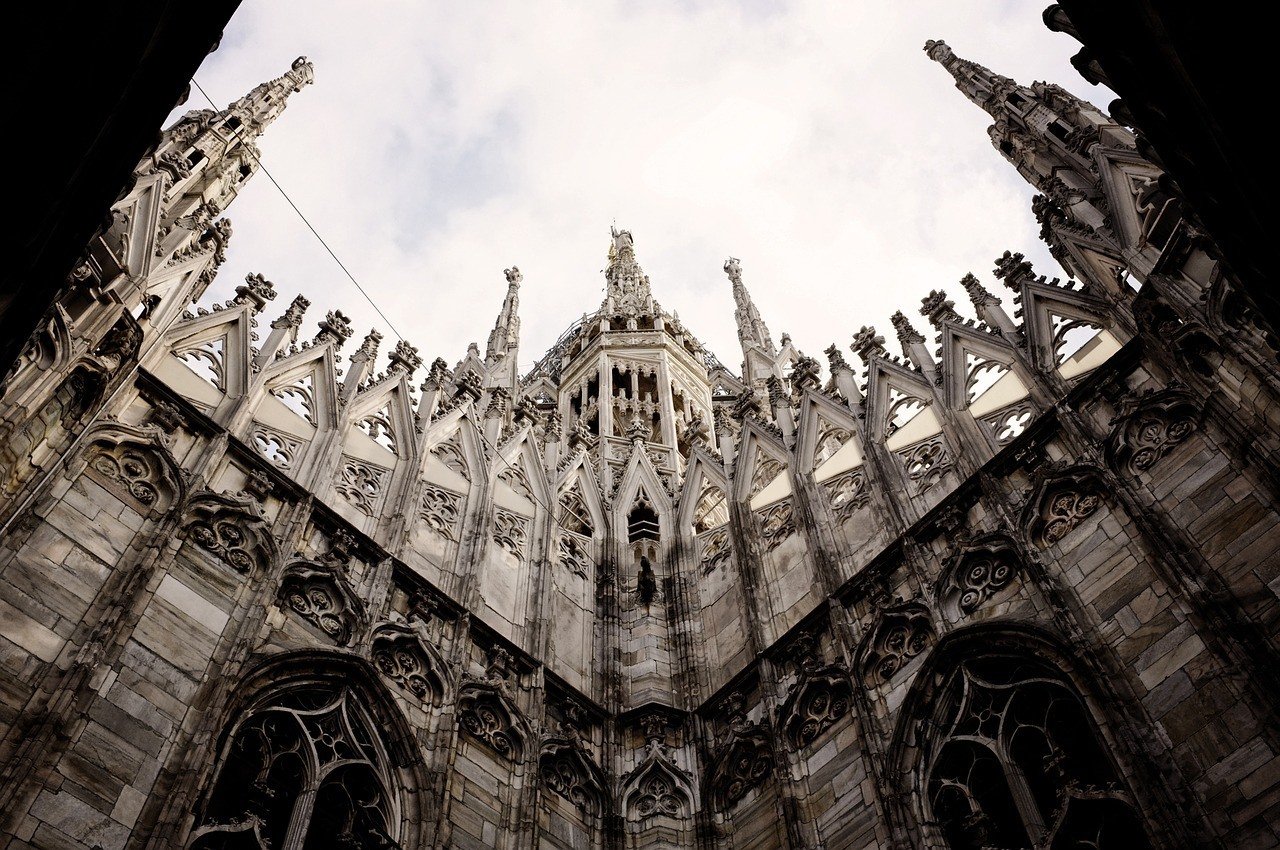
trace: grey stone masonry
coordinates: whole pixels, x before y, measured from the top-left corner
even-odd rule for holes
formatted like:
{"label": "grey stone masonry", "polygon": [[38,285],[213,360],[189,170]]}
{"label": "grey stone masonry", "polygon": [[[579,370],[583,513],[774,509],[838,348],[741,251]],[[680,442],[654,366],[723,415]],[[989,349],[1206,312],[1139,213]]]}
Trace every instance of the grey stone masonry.
{"label": "grey stone masonry", "polygon": [[452,367],[399,340],[379,373],[375,332],[338,368],[352,324],[333,310],[307,340],[301,295],[257,337],[276,285],[256,274],[214,310],[194,308],[224,258],[231,227],[219,216],[257,169],[256,139],[314,74],[306,59],[222,111],[192,112],[167,131],[117,206],[115,224],[90,246],[74,292],[35,333],[0,397],[0,848],[561,848],[1260,848],[1280,845],[1280,487],[1280,378],[1274,341],[1199,228],[1121,124],[1053,84],[1019,85],[930,41],[926,50],[991,117],[994,146],[1034,185],[1042,235],[1072,280],[1046,279],[1013,250],[996,260],[995,282],[959,281],[982,319],[965,319],[942,289],[925,298],[920,319],[894,315],[902,357],[866,326],[823,367],[784,336],[776,345],[746,289],[743,261],[726,261],[743,349],[742,369],[730,371],[657,301],[629,231],[612,230],[604,302],[571,327],[528,374],[518,374],[520,270],[506,268],[499,316],[483,355],[475,345]]}

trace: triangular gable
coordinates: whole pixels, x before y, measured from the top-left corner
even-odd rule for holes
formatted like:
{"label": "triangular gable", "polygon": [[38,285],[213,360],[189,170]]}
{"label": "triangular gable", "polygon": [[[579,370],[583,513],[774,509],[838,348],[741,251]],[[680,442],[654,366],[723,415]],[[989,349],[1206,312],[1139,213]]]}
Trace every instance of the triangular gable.
{"label": "triangular gable", "polygon": [[642,494],[657,513],[664,532],[670,532],[674,518],[671,503],[663,480],[644,450],[633,451],[618,481],[617,495],[614,500],[615,512],[615,527],[622,529],[627,528],[627,517],[633,505]]}
{"label": "triangular gable", "polygon": [[1096,154],[1096,159],[1101,180],[1109,205],[1110,220],[1122,247],[1138,251],[1146,245],[1143,222],[1144,216],[1138,209],[1138,199],[1144,192],[1147,184],[1158,180],[1162,174],[1161,170],[1132,150],[1116,148],[1109,148]]}
{"label": "triangular gable", "polygon": [[729,483],[718,464],[708,462],[701,456],[693,455],[685,476],[684,484],[680,496],[677,518],[678,526],[682,531],[691,529],[696,534],[718,527],[728,521]]}
{"label": "triangular gable", "polygon": [[801,400],[797,429],[796,457],[798,469],[816,473],[819,480],[862,464],[863,456],[858,436],[859,424],[850,411],[821,392],[807,391]]}
{"label": "triangular gable", "polygon": [[307,429],[328,430],[337,427],[338,393],[334,350],[331,345],[322,344],[291,353],[266,365],[258,377],[266,391],[261,395],[256,416],[280,419],[280,407],[301,422],[292,422],[286,419],[279,422],[283,428],[287,422],[305,434],[312,433]]}
{"label": "triangular gable", "polygon": [[773,435],[764,431],[756,420],[748,417],[744,422],[739,449],[733,475],[733,493],[735,500],[750,501],[753,507],[790,495],[791,483],[788,468],[791,462],[790,453],[785,450]]}
{"label": "triangular gable", "polygon": [[493,498],[496,504],[532,516],[539,505],[548,505],[551,500],[550,487],[540,459],[540,454],[534,441],[527,432],[523,438],[508,443],[499,448],[495,455],[490,472]]}
{"label": "triangular gable", "polygon": [[942,427],[938,413],[933,408],[934,394],[928,382],[919,374],[898,363],[879,357],[872,359],[868,372],[867,420],[867,438],[883,440],[888,448],[893,449],[916,442],[940,432]]}
{"label": "triangular gable", "polygon": [[562,526],[590,537],[602,537],[607,526],[607,517],[600,496],[600,489],[590,465],[579,458],[561,475],[556,491],[558,495],[556,504],[557,520]]}
{"label": "triangular gable", "polygon": [[[162,263],[169,258],[155,256],[159,228],[164,205],[163,177],[159,172],[138,178],[128,196],[114,206],[113,211],[127,217],[127,239],[123,240],[121,265],[133,279],[138,279],[150,276],[157,262]],[[151,281],[148,281],[148,291],[152,289]]]}
{"label": "triangular gable", "polygon": [[[1045,371],[1058,370],[1065,378],[1074,378],[1098,366],[1120,347],[1122,342],[1110,327],[1105,303],[1078,290],[1070,290],[1044,283],[1029,281],[1024,284],[1022,299],[1024,324],[1035,364]],[[1088,332],[1088,328],[1096,329],[1097,333]]]}
{"label": "triangular gable", "polygon": [[246,305],[236,305],[226,309],[212,312],[184,321],[167,332],[153,362],[156,373],[176,390],[205,410],[215,410],[231,399],[239,398],[247,392],[250,377],[251,343],[251,311]]}
{"label": "triangular gable", "polygon": [[479,431],[467,411],[451,411],[448,416],[432,424],[427,434],[426,447],[421,458],[421,476],[427,480],[465,493],[486,465],[486,458]]}
{"label": "triangular gable", "polygon": [[1024,398],[1029,394],[1029,389],[1019,372],[1017,353],[1002,337],[963,325],[946,322],[942,332],[942,366],[944,397],[949,407],[955,410],[970,409],[974,416],[980,416]]}
{"label": "triangular gable", "polygon": [[407,379],[402,373],[397,380],[382,382],[359,392],[352,400],[348,409],[349,428],[345,436],[349,448],[369,441],[391,455],[393,459],[412,459],[415,454],[415,424]]}

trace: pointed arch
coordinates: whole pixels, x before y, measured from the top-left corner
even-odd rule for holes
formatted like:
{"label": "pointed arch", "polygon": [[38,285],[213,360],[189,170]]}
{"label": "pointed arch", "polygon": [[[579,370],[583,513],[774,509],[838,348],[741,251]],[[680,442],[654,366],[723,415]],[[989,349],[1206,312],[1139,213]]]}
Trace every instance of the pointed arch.
{"label": "pointed arch", "polygon": [[272,656],[249,670],[233,690],[222,715],[214,762],[209,768],[193,810],[197,814],[185,845],[192,850],[225,846],[227,842],[249,842],[248,846],[300,846],[312,832],[364,846],[418,846],[429,839],[423,828],[423,816],[414,806],[432,787],[411,727],[366,660],[349,654],[322,650],[308,650]]}
{"label": "pointed arch", "polygon": [[690,776],[660,753],[652,751],[647,758],[622,780],[622,806],[625,819],[631,822],[644,822],[659,816],[679,821],[691,818],[694,812],[694,795]]}
{"label": "pointed arch", "polygon": [[290,563],[285,569],[277,597],[281,610],[287,610],[314,626],[340,646],[348,645],[358,629],[367,622],[364,604],[348,585],[340,570],[330,563],[301,560]]}
{"label": "pointed arch", "polygon": [[543,786],[593,817],[607,816],[610,812],[609,786],[606,777],[582,744],[557,736],[545,739],[540,748],[539,757],[539,777]]}
{"label": "pointed arch", "polygon": [[1037,471],[1035,485],[1022,510],[1021,523],[1029,539],[1034,545],[1045,548],[1056,544],[1104,505],[1104,494],[1109,491],[1101,470],[1089,464],[1049,466]]}
{"label": "pointed arch", "polygon": [[472,681],[463,685],[459,692],[457,710],[459,726],[468,737],[503,758],[518,764],[523,763],[533,738],[531,728],[523,714],[500,685],[485,681]]}
{"label": "pointed arch", "polygon": [[[902,705],[886,760],[900,783],[901,805],[890,811],[890,817],[909,817],[917,830],[925,823],[936,823],[948,847],[961,850],[992,843],[998,846],[1067,846],[1087,834],[1095,847],[1149,848],[1152,820],[1144,817],[1112,754],[1124,752],[1094,696],[1091,684],[1055,638],[1030,624],[1004,623],[961,628],[941,639],[922,667]],[[1160,790],[1143,788],[1149,802]]]}

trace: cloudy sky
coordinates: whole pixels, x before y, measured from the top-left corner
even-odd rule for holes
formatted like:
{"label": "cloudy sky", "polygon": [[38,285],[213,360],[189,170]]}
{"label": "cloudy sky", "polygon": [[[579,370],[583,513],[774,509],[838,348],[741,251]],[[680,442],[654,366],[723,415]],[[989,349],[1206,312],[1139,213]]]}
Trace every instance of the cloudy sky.
{"label": "cloudy sky", "polygon": [[[859,326],[873,323],[894,342],[888,316],[898,308],[917,318],[921,296],[941,286],[971,315],[957,280],[971,270],[992,285],[992,260],[1008,247],[1025,252],[1042,272],[1059,273],[1037,241],[1029,188],[989,145],[986,114],[958,94],[948,74],[921,51],[926,38],[943,38],[960,54],[1023,82],[1048,78],[1104,106],[1112,95],[1084,83],[1067,61],[1079,44],[1044,28],[1037,4],[1014,2],[643,2],[295,2],[246,0],[195,78],[221,107],[305,53],[316,65],[316,83],[297,95],[262,140],[263,162],[404,336],[430,358],[458,361],[470,341],[484,343],[505,291],[503,269],[515,263],[523,271],[521,368],[533,363],[573,319],[599,305],[611,223],[630,229],[656,296],[733,369],[741,362],[724,259],[741,257],[745,281],[776,338],[783,330],[815,357],[834,340],[844,349]],[[373,325],[392,335],[267,179],[258,175],[227,212],[235,224],[229,259],[207,299],[225,299],[247,272],[262,272],[277,285],[277,312],[299,291],[312,299],[307,328],[335,306],[352,316],[360,333]],[[185,109],[207,106],[195,90]]]}

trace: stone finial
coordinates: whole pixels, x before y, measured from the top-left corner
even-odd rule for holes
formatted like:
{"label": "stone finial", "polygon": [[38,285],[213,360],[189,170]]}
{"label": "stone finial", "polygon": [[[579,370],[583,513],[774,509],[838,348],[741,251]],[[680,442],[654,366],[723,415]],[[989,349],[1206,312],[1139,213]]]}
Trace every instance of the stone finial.
{"label": "stone finial", "polygon": [[984,288],[976,276],[968,272],[960,281],[971,301],[977,309],[981,310],[984,306],[1001,304],[1000,300]]}
{"label": "stone finial", "polygon": [[866,363],[874,357],[882,357],[887,353],[884,346],[885,338],[877,334],[874,326],[864,326],[854,335],[851,345],[852,350]]}
{"label": "stone finial", "polygon": [[949,64],[955,57],[954,53],[944,40],[929,39],[925,43],[923,48],[930,59],[944,65]]}
{"label": "stone finial", "polygon": [[553,409],[548,413],[546,418],[545,435],[546,440],[550,442],[558,442],[562,435],[562,420],[558,411]]}
{"label": "stone finial", "polygon": [[798,358],[793,366],[790,378],[793,392],[799,394],[806,390],[817,390],[821,385],[820,373],[821,373],[820,365],[817,360],[803,354]]}
{"label": "stone finial", "polygon": [[899,339],[904,348],[913,343],[920,343],[924,342],[924,338],[911,324],[908,318],[900,311],[896,311],[890,318]]}
{"label": "stone finial", "polygon": [[483,384],[479,375],[472,371],[467,371],[457,380],[457,388],[455,392],[455,398],[460,398],[464,396],[470,397],[473,402],[479,400],[483,393]]}
{"label": "stone finial", "polygon": [[799,635],[792,644],[790,655],[792,660],[801,671],[812,672],[819,668],[821,659],[819,652],[818,642],[813,634],[806,632]]}
{"label": "stone finial", "polygon": [[509,284],[514,286],[519,284],[523,280],[523,276],[518,267],[514,266],[504,270],[504,274]]}
{"label": "stone finial", "polygon": [[833,343],[826,348],[824,353],[827,355],[830,369],[833,374],[840,370],[851,370],[840,349]]}
{"label": "stone finial", "polygon": [[532,396],[524,395],[517,400],[513,408],[513,419],[517,422],[523,422],[527,421],[533,424],[537,424],[541,422],[543,418],[537,402]]}
{"label": "stone finial", "polygon": [[484,414],[486,418],[491,418],[500,417],[505,414],[510,396],[509,392],[503,387],[496,387],[491,390],[490,400]]}
{"label": "stone finial", "polygon": [[641,442],[649,439],[652,435],[652,428],[642,420],[639,416],[635,416],[630,421],[625,431],[626,437],[633,443]]}
{"label": "stone finial", "polygon": [[1019,292],[1024,281],[1034,279],[1035,275],[1032,264],[1026,260],[1023,254],[1006,250],[995,262],[994,274],[1003,281],[1006,286],[1015,292]]}
{"label": "stone finial", "polygon": [[282,329],[295,329],[300,326],[304,315],[311,302],[302,295],[297,295],[283,314],[270,324],[271,328]]}
{"label": "stone finial", "polygon": [[569,436],[569,446],[571,450],[575,450],[580,447],[584,447],[589,445],[592,437],[589,426],[584,418],[578,418],[575,422]]}
{"label": "stone finial", "polygon": [[272,283],[259,273],[249,273],[245,279],[245,284],[236,287],[233,303],[242,304],[250,303],[255,313],[261,311],[269,300],[273,300],[277,294]]}
{"label": "stone finial", "polygon": [[404,340],[399,340],[389,358],[389,371],[398,371],[403,372],[410,377],[422,363],[422,359],[419,354],[418,349]]}
{"label": "stone finial", "polygon": [[447,384],[451,376],[447,362],[442,358],[437,357],[432,363],[429,368],[428,373],[421,388],[424,392],[430,389],[440,390]]}
{"label": "stone finial", "polygon": [[371,329],[365,337],[356,352],[351,357],[352,361],[372,361],[376,356],[378,348],[382,339],[382,334],[375,329]]}
{"label": "stone finial", "polygon": [[789,404],[789,400],[786,395],[781,381],[779,377],[775,375],[769,375],[764,382],[768,393],[771,406],[775,408],[784,407]]}
{"label": "stone finial", "polygon": [[954,302],[947,298],[945,291],[941,290],[933,290],[922,301],[921,313],[927,318],[932,325],[940,328],[945,321],[959,322],[963,320],[956,312]]}
{"label": "stone finial", "polygon": [[329,339],[333,339],[338,346],[342,344],[354,333],[350,320],[340,310],[332,310],[327,313],[325,319],[318,323],[320,330],[316,338],[317,344]]}
{"label": "stone finial", "polygon": [[723,268],[732,283],[740,285],[742,282],[742,278],[740,262],[737,258],[731,257],[725,261]]}
{"label": "stone finial", "polygon": [[739,393],[732,408],[732,417],[740,422],[750,418],[760,419],[762,415],[760,403],[753,388],[748,386]]}

